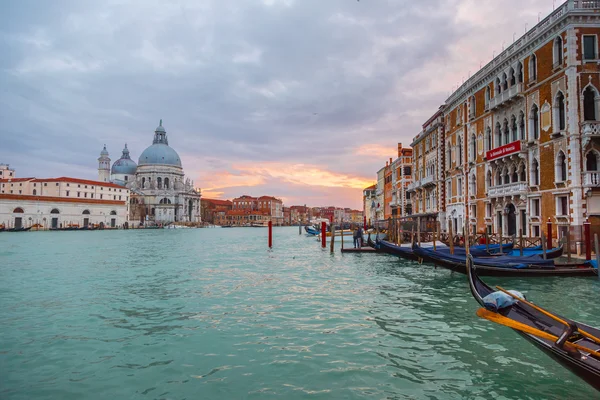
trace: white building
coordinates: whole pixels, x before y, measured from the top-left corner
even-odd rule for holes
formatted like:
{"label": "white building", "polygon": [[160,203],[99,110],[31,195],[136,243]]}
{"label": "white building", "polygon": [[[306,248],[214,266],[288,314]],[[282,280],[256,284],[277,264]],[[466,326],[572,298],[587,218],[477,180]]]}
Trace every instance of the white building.
{"label": "white building", "polygon": [[105,146],[98,159],[99,163],[99,180],[104,180],[108,174],[111,182],[130,188],[132,192],[130,215],[130,220],[139,222],[152,221],[158,223],[183,222],[201,223],[200,191],[194,188],[193,181],[186,179],[178,153],[169,146],[166,132],[161,121],[154,133],[153,143],[141,153],[137,165],[131,158],[126,144],[121,157],[116,160],[109,171],[110,159]]}
{"label": "white building", "polygon": [[30,178],[16,178],[14,170],[9,169],[7,165],[1,165],[0,169],[2,175],[10,178],[0,178],[0,224],[6,228],[15,228],[36,226],[42,229],[55,229],[70,226],[87,227],[91,225],[106,227],[120,227],[128,223],[130,191],[126,188],[109,182],[102,182],[64,177],[44,179]]}

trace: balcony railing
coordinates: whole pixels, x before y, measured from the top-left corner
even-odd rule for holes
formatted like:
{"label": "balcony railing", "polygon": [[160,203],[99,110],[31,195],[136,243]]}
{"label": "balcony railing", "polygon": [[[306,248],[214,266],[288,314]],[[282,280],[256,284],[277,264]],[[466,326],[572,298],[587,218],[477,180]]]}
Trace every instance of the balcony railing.
{"label": "balcony railing", "polygon": [[428,175],[430,176],[427,176],[420,181],[422,186],[424,186],[434,184],[434,176],[432,175]]}
{"label": "balcony railing", "polygon": [[518,195],[523,194],[527,192],[527,182],[516,182],[512,183],[490,187],[487,194],[491,197],[509,196],[514,195]]}
{"label": "balcony railing", "polygon": [[490,108],[493,109],[516,98],[517,95],[523,91],[523,85],[521,82],[510,87],[506,90],[498,94],[490,100]]}
{"label": "balcony railing", "polygon": [[592,137],[596,136],[600,137],[600,121],[587,121],[582,123],[582,125],[581,132],[583,136],[592,136]]}
{"label": "balcony railing", "polygon": [[594,171],[590,172],[585,172],[583,173],[584,177],[583,182],[584,180],[584,186],[591,187],[600,187],[600,172]]}

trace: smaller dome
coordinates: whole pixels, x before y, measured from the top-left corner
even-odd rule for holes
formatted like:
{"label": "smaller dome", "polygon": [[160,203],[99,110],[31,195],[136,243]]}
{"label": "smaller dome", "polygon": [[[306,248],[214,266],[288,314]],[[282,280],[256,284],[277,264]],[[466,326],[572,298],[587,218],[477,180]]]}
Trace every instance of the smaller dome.
{"label": "smaller dome", "polygon": [[137,168],[137,164],[130,158],[129,151],[126,143],[125,145],[121,158],[115,161],[111,169],[111,174],[116,174],[135,175]]}
{"label": "smaller dome", "polygon": [[104,145],[103,149],[100,154],[102,156],[108,156],[109,154],[106,148],[106,145]]}
{"label": "smaller dome", "polygon": [[161,118],[159,125],[156,129],[155,132],[166,132],[163,126],[162,125],[162,120]]}

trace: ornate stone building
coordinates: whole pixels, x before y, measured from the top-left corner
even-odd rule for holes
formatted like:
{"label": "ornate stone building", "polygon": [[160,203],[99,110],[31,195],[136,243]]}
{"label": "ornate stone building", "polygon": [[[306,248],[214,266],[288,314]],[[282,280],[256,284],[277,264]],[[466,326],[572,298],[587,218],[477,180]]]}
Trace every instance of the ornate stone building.
{"label": "ornate stone building", "polygon": [[[130,221],[162,223],[181,222],[188,222],[197,223],[201,221],[200,191],[194,188],[193,181],[185,177],[180,158],[176,151],[169,146],[167,135],[161,121],[155,131],[152,145],[145,149],[140,156],[137,165],[130,157],[129,151],[126,144],[120,159],[112,165],[110,181],[131,189]],[[101,181],[106,172],[106,159],[110,160],[105,146],[99,159],[99,178]]]}

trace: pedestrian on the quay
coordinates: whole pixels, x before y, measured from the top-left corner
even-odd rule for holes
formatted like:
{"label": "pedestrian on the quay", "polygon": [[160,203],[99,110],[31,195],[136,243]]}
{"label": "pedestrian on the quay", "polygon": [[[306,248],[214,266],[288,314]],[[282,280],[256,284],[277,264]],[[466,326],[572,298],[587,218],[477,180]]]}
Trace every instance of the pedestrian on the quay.
{"label": "pedestrian on the quay", "polygon": [[361,226],[359,225],[357,229],[358,245],[359,248],[362,248],[363,246],[363,230]]}
{"label": "pedestrian on the quay", "polygon": [[355,247],[356,249],[358,244],[359,246],[359,242],[358,229],[353,229],[354,249]]}

